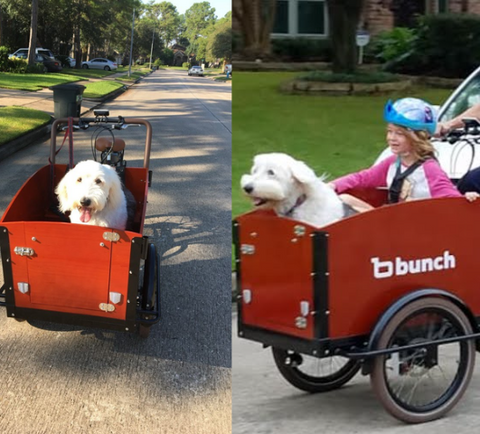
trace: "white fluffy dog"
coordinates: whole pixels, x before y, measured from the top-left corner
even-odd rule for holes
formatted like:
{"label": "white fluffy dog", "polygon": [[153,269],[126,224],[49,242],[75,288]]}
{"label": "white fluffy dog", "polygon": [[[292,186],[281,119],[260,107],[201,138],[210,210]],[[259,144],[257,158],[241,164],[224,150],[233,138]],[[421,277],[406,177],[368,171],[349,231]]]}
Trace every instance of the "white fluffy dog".
{"label": "white fluffy dog", "polygon": [[256,207],[272,209],[280,216],[284,216],[316,226],[323,226],[343,218],[346,214],[345,206],[336,193],[304,163],[282,153],[270,153],[255,156],[251,174],[241,176],[241,186],[244,191],[252,200]]}
{"label": "white fluffy dog", "polygon": [[127,200],[119,177],[114,168],[104,165],[92,160],[87,160],[79,163],[64,176],[55,190],[59,200],[59,209],[64,213],[70,210],[70,222],[76,223],[109,227],[122,230],[126,228],[127,220]]}

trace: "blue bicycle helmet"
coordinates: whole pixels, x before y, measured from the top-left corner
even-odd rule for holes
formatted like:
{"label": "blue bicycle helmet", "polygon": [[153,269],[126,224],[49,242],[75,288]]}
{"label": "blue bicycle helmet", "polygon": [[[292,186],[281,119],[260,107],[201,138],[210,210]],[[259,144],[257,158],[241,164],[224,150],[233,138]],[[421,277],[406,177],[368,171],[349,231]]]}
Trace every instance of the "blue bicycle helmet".
{"label": "blue bicycle helmet", "polygon": [[435,132],[436,128],[436,121],[434,113],[434,110],[431,105],[420,99],[407,97],[393,102],[390,99],[387,103],[384,110],[384,118],[386,122],[405,127],[416,131],[427,130],[432,136]]}

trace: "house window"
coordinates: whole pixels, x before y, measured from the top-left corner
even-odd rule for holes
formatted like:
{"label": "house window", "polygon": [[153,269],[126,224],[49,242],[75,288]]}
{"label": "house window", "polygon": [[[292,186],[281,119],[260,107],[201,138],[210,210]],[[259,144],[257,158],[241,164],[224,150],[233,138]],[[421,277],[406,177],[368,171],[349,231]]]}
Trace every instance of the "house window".
{"label": "house window", "polygon": [[316,1],[306,1],[302,0],[298,2],[298,33],[303,34],[325,34],[324,22],[325,20],[324,14],[325,10],[324,7],[324,2]]}
{"label": "house window", "polygon": [[275,22],[273,28],[273,33],[280,34],[289,34],[289,0],[278,0],[276,3],[276,11]]}
{"label": "house window", "polygon": [[444,13],[448,12],[448,0],[438,0],[438,13]]}
{"label": "house window", "polygon": [[272,35],[280,37],[290,36],[295,37],[299,36],[320,37],[325,37],[327,33],[327,23],[326,0],[277,0],[276,5],[276,11],[275,22],[273,28]]}

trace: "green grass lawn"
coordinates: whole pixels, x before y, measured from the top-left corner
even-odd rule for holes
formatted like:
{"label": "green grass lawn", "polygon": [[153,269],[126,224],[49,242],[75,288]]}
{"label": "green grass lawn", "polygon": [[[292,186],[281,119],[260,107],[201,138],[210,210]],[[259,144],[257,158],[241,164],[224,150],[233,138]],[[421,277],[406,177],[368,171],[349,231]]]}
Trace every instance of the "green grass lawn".
{"label": "green grass lawn", "polygon": [[83,93],[83,98],[100,98],[113,92],[123,87],[122,83],[115,81],[95,81],[97,82],[87,83],[86,88]]}
{"label": "green grass lawn", "polygon": [[108,71],[91,69],[82,69],[68,68],[64,68],[62,71],[63,74],[77,76],[82,77],[81,79],[83,80],[91,78],[103,78],[110,75],[114,74],[121,71],[116,70],[112,71]]}
{"label": "green grass lawn", "polygon": [[383,108],[388,98],[395,99],[408,96],[414,96],[425,99],[433,104],[439,104],[445,101],[451,90],[439,89],[415,88],[406,93],[374,96],[305,96],[279,94],[278,89],[280,82],[294,78],[299,73],[267,72],[258,73],[237,72],[233,90],[232,102],[233,116],[232,145],[232,215],[236,216],[251,209],[251,203],[242,195],[239,185],[241,175],[249,172],[254,154],[269,152],[284,152],[306,162],[319,175],[326,173],[332,178],[367,167],[372,164],[385,145],[385,124],[383,120]]}
{"label": "green grass lawn", "polygon": [[163,65],[158,68],[160,69],[166,69],[177,70],[181,70],[188,71],[188,68],[186,67],[170,66],[163,66]]}
{"label": "green grass lawn", "polygon": [[0,145],[8,142],[17,137],[48,123],[51,119],[49,114],[40,111],[22,107],[0,107]]}
{"label": "green grass lawn", "polygon": [[47,87],[59,84],[73,82],[83,80],[86,78],[72,74],[55,73],[37,74],[19,74],[0,72],[0,88],[33,91],[37,91]]}
{"label": "green grass lawn", "polygon": [[129,82],[130,81],[134,81],[144,76],[146,74],[143,72],[132,72],[130,77],[128,77],[128,70],[127,73],[124,75],[123,75],[116,77],[116,80],[121,81],[125,81]]}

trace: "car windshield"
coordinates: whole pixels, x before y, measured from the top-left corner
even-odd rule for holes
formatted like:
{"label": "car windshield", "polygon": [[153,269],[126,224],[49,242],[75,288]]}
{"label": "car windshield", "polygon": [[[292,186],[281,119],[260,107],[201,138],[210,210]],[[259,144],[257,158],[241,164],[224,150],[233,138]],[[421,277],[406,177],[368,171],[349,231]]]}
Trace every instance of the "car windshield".
{"label": "car windshield", "polygon": [[439,121],[444,122],[452,119],[474,105],[480,103],[480,72],[473,77],[468,82],[463,89],[459,90],[459,93],[447,101],[443,107],[439,116]]}

